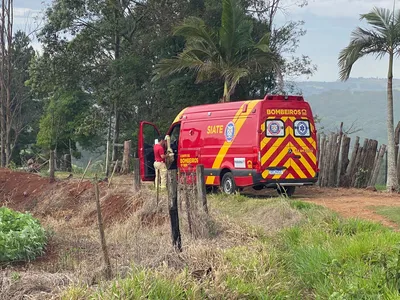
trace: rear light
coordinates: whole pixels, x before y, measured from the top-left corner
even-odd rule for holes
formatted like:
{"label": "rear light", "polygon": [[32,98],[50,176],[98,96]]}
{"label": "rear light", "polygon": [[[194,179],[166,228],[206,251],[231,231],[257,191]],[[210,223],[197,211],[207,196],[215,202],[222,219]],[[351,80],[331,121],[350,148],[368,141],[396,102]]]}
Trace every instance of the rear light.
{"label": "rear light", "polygon": [[261,153],[257,147],[253,147],[253,154],[252,165],[253,169],[255,169],[259,171],[261,166],[260,163],[261,157]]}

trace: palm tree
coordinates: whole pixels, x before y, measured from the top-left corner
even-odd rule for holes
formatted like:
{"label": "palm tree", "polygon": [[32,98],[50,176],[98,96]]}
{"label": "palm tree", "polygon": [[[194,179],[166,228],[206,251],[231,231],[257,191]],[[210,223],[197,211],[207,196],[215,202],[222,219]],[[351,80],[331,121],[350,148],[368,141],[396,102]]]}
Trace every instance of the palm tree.
{"label": "palm tree", "polygon": [[369,25],[371,25],[372,29],[366,29],[358,27],[352,32],[350,44],[340,52],[338,62],[340,69],[340,78],[343,82],[349,78],[354,63],[359,59],[367,55],[373,55],[380,59],[388,53],[389,61],[387,84],[387,112],[388,162],[387,190],[390,191],[398,190],[398,177],[396,169],[394,134],[393,99],[392,81],[393,77],[393,66],[394,56],[400,54],[400,11],[396,12],[388,9],[378,8],[375,7],[372,11],[366,14],[362,14],[360,20],[366,20]]}
{"label": "palm tree", "polygon": [[[222,13],[221,26],[218,32],[213,31],[207,27],[202,19],[195,17],[189,17],[179,26],[175,28],[174,35],[184,37],[186,41],[185,49],[174,58],[161,60],[155,70],[156,74],[153,79],[158,79],[186,69],[197,71],[196,83],[217,77],[223,79],[224,83],[224,90],[222,102],[229,102],[232,95],[239,80],[250,75],[250,73],[258,70],[260,66],[270,66],[279,73],[280,58],[269,49],[269,34],[265,34],[259,41],[254,41],[251,36],[253,29],[252,22],[246,15],[243,8],[239,5],[237,0],[222,0],[223,9]],[[277,79],[281,79],[280,75]]]}

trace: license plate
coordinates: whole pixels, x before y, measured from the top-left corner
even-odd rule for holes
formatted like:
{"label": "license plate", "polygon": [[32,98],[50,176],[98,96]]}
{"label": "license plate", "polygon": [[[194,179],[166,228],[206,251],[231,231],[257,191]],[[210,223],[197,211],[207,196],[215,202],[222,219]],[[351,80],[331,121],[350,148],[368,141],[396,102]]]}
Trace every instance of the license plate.
{"label": "license plate", "polygon": [[272,175],[282,175],[284,171],[285,170],[269,170],[269,174]]}

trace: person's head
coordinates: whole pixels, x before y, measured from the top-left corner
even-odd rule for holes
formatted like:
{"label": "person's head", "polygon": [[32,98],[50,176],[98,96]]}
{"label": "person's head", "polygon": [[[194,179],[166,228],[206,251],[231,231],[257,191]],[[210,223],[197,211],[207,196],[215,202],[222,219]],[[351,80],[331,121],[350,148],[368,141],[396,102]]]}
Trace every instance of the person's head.
{"label": "person's head", "polygon": [[164,145],[165,144],[165,140],[163,136],[159,136],[158,141],[158,142],[160,145]]}

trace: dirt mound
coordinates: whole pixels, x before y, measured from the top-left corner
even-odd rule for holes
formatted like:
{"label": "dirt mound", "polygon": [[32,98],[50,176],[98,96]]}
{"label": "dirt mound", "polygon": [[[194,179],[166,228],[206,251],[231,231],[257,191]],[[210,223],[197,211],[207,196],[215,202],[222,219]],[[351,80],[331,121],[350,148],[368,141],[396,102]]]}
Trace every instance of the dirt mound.
{"label": "dirt mound", "polygon": [[51,186],[48,179],[40,176],[40,175],[23,172],[17,172],[6,169],[0,169],[0,204],[5,205],[20,211],[29,210],[33,206],[35,206],[35,202],[38,196],[45,190],[49,189]]}
{"label": "dirt mound", "polygon": [[28,272],[24,273],[20,272],[0,271],[0,277],[1,287],[0,300],[27,299],[54,299],[57,290],[69,285],[72,281],[73,275],[69,276],[65,274],[53,274],[41,272]]}
{"label": "dirt mound", "polygon": [[[117,222],[121,222],[129,217],[130,214],[138,210],[144,204],[140,199],[136,199],[128,194],[119,194],[115,191],[111,191],[103,196],[101,199],[101,208],[103,220],[105,225],[109,225]],[[97,211],[94,206],[93,209],[87,214],[85,220],[83,224],[90,225],[97,221]]]}

